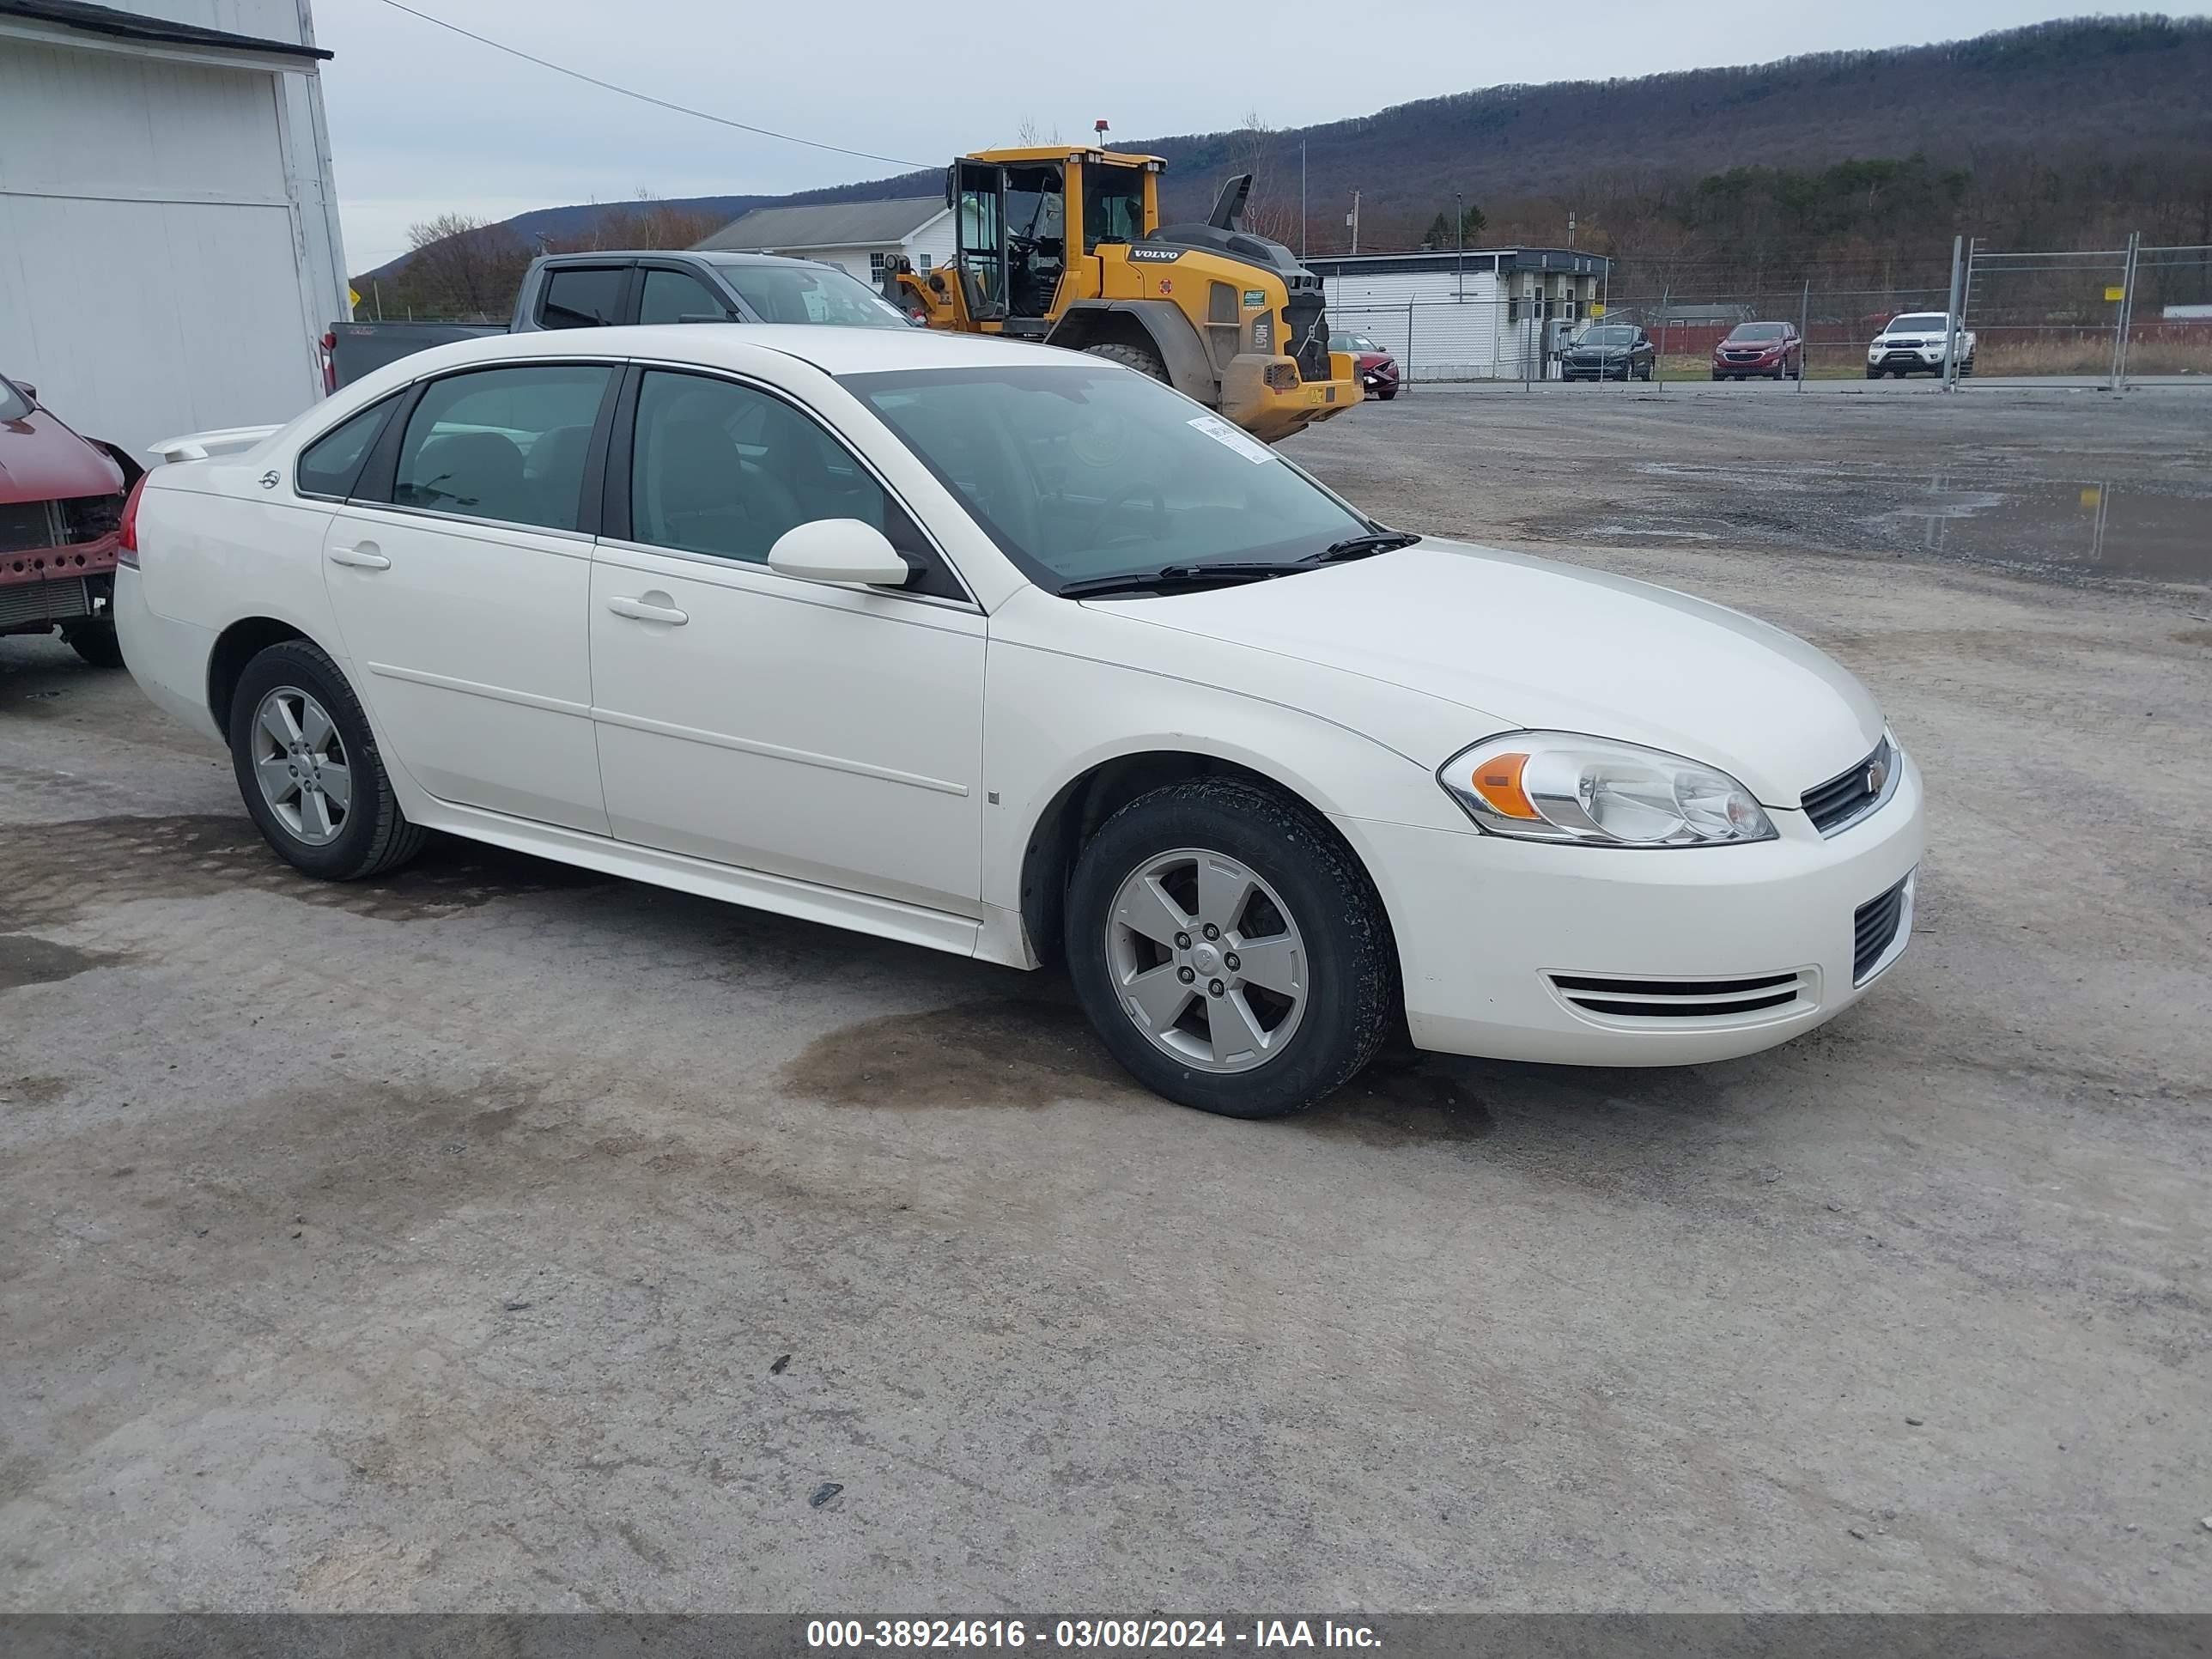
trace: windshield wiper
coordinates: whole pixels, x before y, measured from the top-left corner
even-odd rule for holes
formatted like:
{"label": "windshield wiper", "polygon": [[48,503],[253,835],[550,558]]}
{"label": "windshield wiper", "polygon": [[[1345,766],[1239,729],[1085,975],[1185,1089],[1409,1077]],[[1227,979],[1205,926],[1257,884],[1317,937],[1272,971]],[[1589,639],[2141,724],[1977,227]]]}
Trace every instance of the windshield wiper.
{"label": "windshield wiper", "polygon": [[1366,556],[1413,545],[1423,539],[1418,533],[1383,531],[1340,540],[1332,544],[1321,552],[1308,557],[1307,563],[1324,563]]}
{"label": "windshield wiper", "polygon": [[1085,597],[1123,591],[1141,591],[1264,580],[1310,570],[1311,562],[1256,562],[1236,563],[1174,565],[1155,570],[1085,579],[1063,585],[1056,592],[1062,598]]}

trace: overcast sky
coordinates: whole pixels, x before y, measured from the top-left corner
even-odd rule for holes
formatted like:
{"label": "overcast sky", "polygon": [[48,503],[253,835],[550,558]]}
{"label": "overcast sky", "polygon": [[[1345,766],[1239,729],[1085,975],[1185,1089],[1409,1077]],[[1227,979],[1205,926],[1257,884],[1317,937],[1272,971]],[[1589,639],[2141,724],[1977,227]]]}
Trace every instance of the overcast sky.
{"label": "overcast sky", "polygon": [[[1098,15],[1133,50],[1059,44],[1069,9],[842,0],[742,5],[711,0],[408,0],[418,9],[548,59],[672,100],[823,142],[935,167],[957,152],[1013,142],[1024,120],[1073,139],[1103,116],[1123,140],[1235,128],[1250,109],[1278,128],[1350,117],[1411,100],[1504,83],[1589,79],[1759,61],[1815,51],[1920,44],[2093,10],[2075,0],[1853,0],[1852,4],[1746,0],[1586,0],[1568,7],[1486,0],[1115,0]],[[900,168],[734,131],[647,106],[502,55],[374,0],[322,0],[314,17],[319,42],[336,54],[324,72],[349,268],[366,270],[404,251],[408,225],[452,210],[496,219],[537,207],[635,197],[780,192],[885,175]],[[962,15],[980,20],[972,38],[957,33]]]}

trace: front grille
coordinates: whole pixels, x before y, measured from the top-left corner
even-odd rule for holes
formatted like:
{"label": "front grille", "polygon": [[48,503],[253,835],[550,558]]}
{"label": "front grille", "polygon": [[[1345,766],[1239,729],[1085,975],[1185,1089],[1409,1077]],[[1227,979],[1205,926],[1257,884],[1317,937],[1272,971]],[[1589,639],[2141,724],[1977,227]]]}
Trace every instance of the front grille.
{"label": "front grille", "polygon": [[1869,756],[1842,774],[1805,792],[1801,799],[1802,807],[1822,836],[1835,835],[1874,811],[1894,787],[1899,760],[1887,736]]}
{"label": "front grille", "polygon": [[38,501],[0,503],[0,553],[43,549],[58,544],[61,537],[52,501]]}
{"label": "front grille", "polygon": [[1855,916],[1854,985],[1864,981],[1895,940],[1907,905],[1911,878],[1909,875],[1893,888],[1857,908]]}
{"label": "front grille", "polygon": [[1553,974],[1547,977],[1569,1004],[1583,1012],[1611,1018],[1648,1018],[1671,1020],[1735,1018],[1798,1003],[1807,989],[1804,975],[1794,971],[1724,979],[1666,980]]}
{"label": "front grille", "polygon": [[58,502],[65,540],[73,544],[94,541],[118,529],[125,498],[121,495],[109,494],[64,499]]}
{"label": "front grille", "polygon": [[0,585],[0,629],[28,623],[83,617],[92,614],[94,609],[84,578]]}

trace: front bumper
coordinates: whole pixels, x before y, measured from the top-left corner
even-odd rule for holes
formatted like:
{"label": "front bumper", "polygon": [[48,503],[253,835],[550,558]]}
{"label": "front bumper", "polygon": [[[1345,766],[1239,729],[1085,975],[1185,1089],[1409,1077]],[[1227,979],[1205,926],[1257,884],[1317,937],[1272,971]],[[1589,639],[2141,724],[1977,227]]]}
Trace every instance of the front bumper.
{"label": "front bumper", "polygon": [[[1857,912],[1914,875],[1923,850],[1921,775],[1910,759],[1891,801],[1832,838],[1823,839],[1800,811],[1773,811],[1780,839],[1747,846],[1658,850],[1564,847],[1363,819],[1336,819],[1376,879],[1398,939],[1408,1023],[1415,1045],[1431,1051],[1534,1061],[1613,1066],[1690,1065],[1755,1053],[1813,1029],[1854,1003],[1903,951],[1911,927],[1907,903],[1893,940],[1862,975],[1856,962]],[[1577,1006],[1553,976],[1626,982],[1644,980],[1676,990],[1683,981],[1735,982],[1790,975],[1790,997],[1772,1006],[1689,1017],[1596,1014]]]}
{"label": "front bumper", "polygon": [[1869,366],[1891,371],[1924,372],[1940,372],[1943,365],[1944,355],[1941,349],[1893,349],[1876,353],[1869,352]]}
{"label": "front bumper", "polygon": [[1583,380],[1630,379],[1639,367],[1632,359],[1615,358],[1601,362],[1593,361],[1579,362],[1564,358],[1561,362],[1561,379],[1569,380]]}

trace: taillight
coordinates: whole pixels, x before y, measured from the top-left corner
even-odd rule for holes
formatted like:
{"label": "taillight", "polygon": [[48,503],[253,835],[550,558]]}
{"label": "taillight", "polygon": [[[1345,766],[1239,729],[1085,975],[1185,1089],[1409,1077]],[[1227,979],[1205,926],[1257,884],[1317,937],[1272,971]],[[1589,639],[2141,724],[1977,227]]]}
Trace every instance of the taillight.
{"label": "taillight", "polygon": [[137,532],[137,516],[141,499],[146,483],[146,475],[142,475],[131,486],[124,507],[118,533],[118,563],[134,569],[141,567]]}

